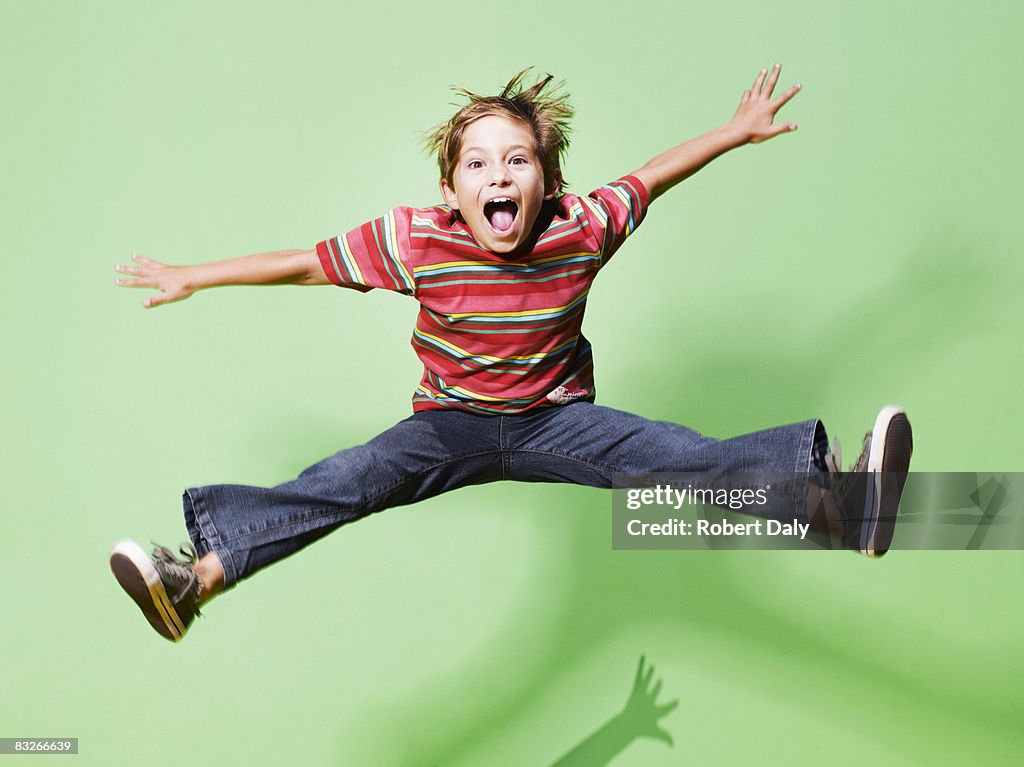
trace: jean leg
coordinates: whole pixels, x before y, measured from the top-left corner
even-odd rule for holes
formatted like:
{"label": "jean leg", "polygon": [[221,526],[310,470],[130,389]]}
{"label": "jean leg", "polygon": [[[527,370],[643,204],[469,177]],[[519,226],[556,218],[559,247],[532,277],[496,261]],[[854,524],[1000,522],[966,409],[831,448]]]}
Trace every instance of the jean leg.
{"label": "jean leg", "polygon": [[453,411],[425,411],[404,420],[366,444],[346,449],[306,469],[298,478],[272,488],[231,485],[217,485],[186,489],[183,500],[188,532],[200,556],[214,550],[224,567],[226,587],[297,551],[340,526],[386,508],[412,503],[458,487],[501,479],[502,469],[496,418]]}
{"label": "jean leg", "polygon": [[532,413],[513,422],[512,454],[509,477],[520,481],[565,482],[611,488],[615,474],[638,478],[653,473],[700,474],[707,483],[742,480],[752,482],[765,477],[788,479],[790,484],[773,493],[772,515],[806,521],[806,487],[798,477],[819,471],[812,464],[814,448],[826,439],[823,426],[816,419],[723,440],[706,437],[682,425],[663,421],[651,421],[640,416],[588,403],[582,402]]}

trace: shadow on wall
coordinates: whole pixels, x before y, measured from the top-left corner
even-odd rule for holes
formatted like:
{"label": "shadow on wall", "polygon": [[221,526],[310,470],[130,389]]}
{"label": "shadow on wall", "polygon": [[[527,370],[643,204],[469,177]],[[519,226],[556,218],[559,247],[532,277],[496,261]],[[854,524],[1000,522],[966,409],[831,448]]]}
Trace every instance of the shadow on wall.
{"label": "shadow on wall", "polygon": [[623,709],[554,763],[550,767],[600,767],[608,764],[635,740],[642,737],[653,738],[673,747],[674,741],[670,733],[658,723],[678,706],[678,699],[659,705],[657,701],[663,684],[660,679],[652,684],[654,677],[654,667],[649,665],[645,666],[645,657],[641,655],[630,695]]}

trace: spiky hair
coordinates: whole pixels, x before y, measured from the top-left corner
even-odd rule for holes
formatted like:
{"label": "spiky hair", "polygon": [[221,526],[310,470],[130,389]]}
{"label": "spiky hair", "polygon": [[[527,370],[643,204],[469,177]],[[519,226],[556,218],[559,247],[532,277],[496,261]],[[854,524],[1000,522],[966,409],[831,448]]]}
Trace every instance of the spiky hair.
{"label": "spiky hair", "polygon": [[568,186],[561,174],[561,162],[569,146],[570,121],[573,115],[568,93],[563,92],[561,83],[552,84],[554,77],[549,73],[527,88],[523,82],[532,69],[526,68],[517,73],[496,96],[484,96],[461,87],[453,87],[454,91],[468,102],[459,109],[447,123],[434,127],[426,136],[426,148],[429,153],[436,154],[441,177],[451,184],[466,128],[477,120],[490,115],[504,116],[521,121],[531,128],[535,138],[537,155],[543,169],[546,189]]}

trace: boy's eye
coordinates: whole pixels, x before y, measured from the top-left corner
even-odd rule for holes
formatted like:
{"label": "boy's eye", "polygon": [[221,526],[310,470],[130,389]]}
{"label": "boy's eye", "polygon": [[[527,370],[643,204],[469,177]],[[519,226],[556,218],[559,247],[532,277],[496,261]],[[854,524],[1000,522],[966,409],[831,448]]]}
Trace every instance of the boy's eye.
{"label": "boy's eye", "polygon": [[512,165],[526,164],[527,162],[526,158],[518,156],[511,159],[511,163]]}
{"label": "boy's eye", "polygon": [[468,162],[467,167],[471,169],[477,169],[483,167],[483,163],[478,160],[472,160]]}

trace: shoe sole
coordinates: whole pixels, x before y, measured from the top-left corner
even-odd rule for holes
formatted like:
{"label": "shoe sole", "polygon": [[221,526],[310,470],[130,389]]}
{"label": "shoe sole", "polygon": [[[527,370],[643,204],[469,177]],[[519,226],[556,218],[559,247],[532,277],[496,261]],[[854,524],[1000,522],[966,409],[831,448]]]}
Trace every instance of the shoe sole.
{"label": "shoe sole", "polygon": [[867,471],[870,477],[867,489],[865,507],[865,522],[862,528],[861,549],[868,557],[880,557],[889,550],[893,538],[900,501],[913,450],[912,429],[904,411],[897,406],[886,406],[878,415],[872,433],[872,442],[868,459]]}
{"label": "shoe sole", "polygon": [[115,546],[110,555],[110,567],[119,584],[138,606],[154,629],[168,640],[177,642],[185,635],[186,627],[173,605],[158,573],[149,556],[133,541],[122,541]]}

